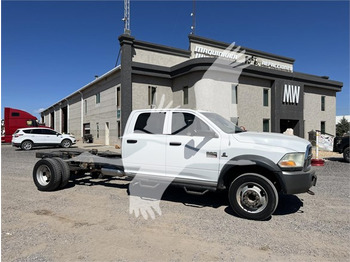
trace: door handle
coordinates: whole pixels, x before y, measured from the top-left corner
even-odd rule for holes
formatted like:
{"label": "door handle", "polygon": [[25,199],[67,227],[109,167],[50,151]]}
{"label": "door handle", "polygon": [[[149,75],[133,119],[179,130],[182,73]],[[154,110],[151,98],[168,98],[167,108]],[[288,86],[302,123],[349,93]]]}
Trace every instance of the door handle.
{"label": "door handle", "polygon": [[132,144],[136,144],[137,142],[137,140],[127,140],[127,143]]}
{"label": "door handle", "polygon": [[169,145],[172,146],[180,146],[181,144],[181,142],[170,142]]}

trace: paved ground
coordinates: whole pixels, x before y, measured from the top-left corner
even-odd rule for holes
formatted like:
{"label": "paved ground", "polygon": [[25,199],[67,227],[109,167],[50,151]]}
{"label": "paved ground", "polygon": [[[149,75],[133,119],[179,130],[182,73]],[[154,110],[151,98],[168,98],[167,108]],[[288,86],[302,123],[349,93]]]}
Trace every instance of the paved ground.
{"label": "paved ground", "polygon": [[[350,257],[349,241],[350,237],[350,164],[342,162],[341,155],[336,155],[326,160],[325,167],[317,167],[318,183],[314,190],[315,196],[304,194],[293,196],[281,196],[278,208],[270,220],[257,222],[240,219],[233,214],[224,194],[208,194],[204,196],[187,195],[181,189],[171,188],[167,190],[161,203],[162,215],[153,220],[146,220],[129,215],[128,181],[122,180],[90,179],[90,177],[82,177],[70,182],[66,189],[55,192],[39,192],[32,181],[32,170],[36,160],[34,154],[48,149],[38,149],[28,152],[17,150],[8,145],[2,145],[2,168],[1,172],[2,192],[2,261],[348,261]],[[101,150],[115,151],[114,147],[92,146]],[[78,145],[90,149],[91,144]]]}

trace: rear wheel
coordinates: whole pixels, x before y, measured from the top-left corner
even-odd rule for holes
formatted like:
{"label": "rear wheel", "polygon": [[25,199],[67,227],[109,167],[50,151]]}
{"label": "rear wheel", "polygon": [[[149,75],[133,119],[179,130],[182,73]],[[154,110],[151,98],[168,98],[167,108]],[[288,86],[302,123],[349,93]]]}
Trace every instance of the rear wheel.
{"label": "rear wheel", "polygon": [[57,161],[60,166],[61,170],[61,180],[60,187],[61,189],[65,188],[69,181],[70,177],[70,169],[68,163],[61,159],[62,158],[55,157],[54,160]]}
{"label": "rear wheel", "polygon": [[32,149],[33,145],[33,143],[31,141],[27,140],[25,142],[24,140],[21,144],[21,148],[22,150],[26,150],[27,151]]}
{"label": "rear wheel", "polygon": [[348,147],[344,150],[343,155],[343,157],[346,162],[350,162],[350,158],[349,153],[350,155],[349,147]]}
{"label": "rear wheel", "polygon": [[71,146],[72,142],[68,139],[65,139],[61,142],[61,146],[64,148],[69,148]]}
{"label": "rear wheel", "polygon": [[274,212],[277,207],[278,203],[278,194],[276,189],[272,182],[266,178],[258,174],[251,173],[247,173],[240,176],[235,179],[231,184],[229,191],[229,198],[230,204],[235,213],[244,218],[255,220],[263,220],[269,218]]}
{"label": "rear wheel", "polygon": [[56,160],[48,158],[44,159],[42,159],[37,162],[34,167],[33,172],[33,179],[35,184],[39,191],[53,191],[59,188],[61,183],[62,171],[60,165]]}

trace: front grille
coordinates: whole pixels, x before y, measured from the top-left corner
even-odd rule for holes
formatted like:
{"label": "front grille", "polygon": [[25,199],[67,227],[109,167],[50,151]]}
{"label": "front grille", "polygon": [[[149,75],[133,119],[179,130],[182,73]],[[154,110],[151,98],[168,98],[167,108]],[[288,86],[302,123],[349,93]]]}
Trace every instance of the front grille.
{"label": "front grille", "polygon": [[312,147],[310,143],[307,147],[305,154],[304,169],[305,170],[309,169],[311,167],[312,151]]}

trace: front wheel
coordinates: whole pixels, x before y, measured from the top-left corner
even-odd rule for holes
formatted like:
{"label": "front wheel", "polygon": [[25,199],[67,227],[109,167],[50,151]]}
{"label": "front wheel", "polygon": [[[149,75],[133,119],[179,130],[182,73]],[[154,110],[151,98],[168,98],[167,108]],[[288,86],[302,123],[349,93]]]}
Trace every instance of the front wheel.
{"label": "front wheel", "polygon": [[229,190],[229,201],[231,206],[235,213],[241,217],[248,219],[257,220],[263,220],[269,218],[273,214],[277,207],[278,203],[278,194],[276,189],[272,182],[266,178],[258,174],[251,173],[247,173],[240,176],[235,179],[231,184]]}
{"label": "front wheel", "polygon": [[66,139],[65,139],[61,142],[61,146],[64,148],[69,148],[71,145],[72,144],[70,140]]}
{"label": "front wheel", "polygon": [[344,151],[343,153],[343,157],[346,162],[350,162],[350,158],[349,153],[350,155],[349,148],[348,146]]}

